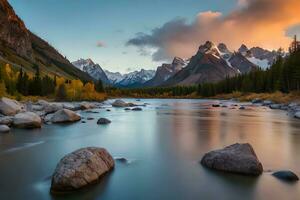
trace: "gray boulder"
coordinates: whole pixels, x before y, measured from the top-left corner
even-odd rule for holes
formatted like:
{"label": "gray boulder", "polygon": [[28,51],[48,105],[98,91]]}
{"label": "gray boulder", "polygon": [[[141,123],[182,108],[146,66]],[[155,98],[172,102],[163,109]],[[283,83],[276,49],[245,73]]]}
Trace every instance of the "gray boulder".
{"label": "gray boulder", "polygon": [[112,104],[113,107],[127,107],[128,105],[128,103],[127,103],[122,100],[115,100]]}
{"label": "gray boulder", "polygon": [[300,112],[296,112],[294,115],[294,117],[300,119]]}
{"label": "gray boulder", "polygon": [[8,116],[12,116],[18,113],[19,112],[24,108],[22,104],[21,104],[17,101],[4,97],[3,96],[0,100],[0,113],[2,113],[4,115]]}
{"label": "gray boulder", "polygon": [[81,119],[80,115],[79,115],[73,111],[66,109],[62,109],[58,111],[53,114],[51,118],[51,122],[54,123],[62,123],[75,122],[80,120]]}
{"label": "gray boulder", "polygon": [[97,124],[102,125],[110,124],[111,122],[111,121],[105,118],[100,118],[97,122]]}
{"label": "gray boulder", "polygon": [[105,149],[101,148],[90,147],[86,148],[80,149],[69,154],[62,158],[58,164],[52,177],[51,190],[52,193],[60,192],[64,192],[77,190],[83,187],[94,183],[100,180],[101,176],[113,169],[115,164],[112,157]]}
{"label": "gray boulder", "polygon": [[10,126],[11,125],[13,121],[13,117],[9,116],[3,116],[5,117],[0,117],[0,125],[5,125]]}
{"label": "gray boulder", "polygon": [[269,100],[265,100],[264,102],[263,100],[263,106],[268,106],[272,104],[273,104],[273,102]]}
{"label": "gray boulder", "polygon": [[258,104],[263,103],[263,100],[258,98],[256,98],[251,101],[253,104]]}
{"label": "gray boulder", "polygon": [[237,143],[219,150],[212,151],[205,154],[201,161],[201,164],[206,167],[227,172],[236,173],[247,175],[252,175],[256,176],[261,174],[263,171],[263,167],[256,155],[251,145],[247,143],[245,144],[239,144]]}
{"label": "gray boulder", "polygon": [[48,114],[56,112],[59,110],[63,109],[63,105],[59,103],[51,103],[44,105],[44,110],[46,114]]}
{"label": "gray boulder", "polygon": [[63,108],[66,109],[70,110],[75,111],[81,110],[81,105],[79,104],[67,103],[63,103]]}
{"label": "gray boulder", "polygon": [[280,104],[271,104],[269,107],[272,109],[280,109],[282,105]]}
{"label": "gray boulder", "polygon": [[272,175],[281,180],[287,181],[290,182],[298,181],[299,179],[297,175],[291,171],[279,171],[272,174]]}
{"label": "gray boulder", "polygon": [[18,114],[14,116],[13,121],[13,126],[19,128],[40,128],[42,123],[42,121],[40,117],[36,114],[32,112],[25,112],[23,113],[18,113]]}
{"label": "gray boulder", "polygon": [[10,132],[10,128],[6,125],[0,125],[0,133],[6,133]]}

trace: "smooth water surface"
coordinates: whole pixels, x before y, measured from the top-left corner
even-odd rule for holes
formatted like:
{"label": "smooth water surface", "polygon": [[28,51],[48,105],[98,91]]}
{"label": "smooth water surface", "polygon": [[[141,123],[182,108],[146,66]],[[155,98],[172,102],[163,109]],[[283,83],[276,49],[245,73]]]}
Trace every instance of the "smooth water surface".
{"label": "smooth water surface", "polygon": [[[278,180],[271,175],[271,171],[285,169],[289,169],[300,175],[300,121],[287,116],[284,111],[272,110],[262,107],[254,107],[249,110],[244,110],[225,108],[211,108],[208,100],[144,99],[138,102],[134,99],[125,99],[134,103],[150,103],[140,112],[126,111],[121,108],[111,108],[111,113],[104,109],[95,109],[100,113],[79,112],[84,117],[96,118],[84,124],[79,122],[74,124],[64,125],[44,125],[42,129],[32,130],[13,129],[11,134],[0,134],[0,199],[29,199],[33,200],[48,199],[97,199],[101,200],[122,199],[141,199],[145,200],[162,199],[223,199],[227,200],[244,199],[300,199],[300,183],[290,184]],[[100,183],[71,194],[60,196],[54,196],[49,193],[51,177],[56,165],[63,156],[79,148],[89,146],[105,147],[115,158],[122,157],[129,159],[129,164],[117,162],[114,170],[103,178]],[[203,168],[199,163],[203,155],[210,150],[221,148],[237,142],[244,143],[251,143],[264,167],[265,172],[259,178],[222,173]],[[107,117],[113,122],[106,126],[100,126],[95,123],[99,117]]]}

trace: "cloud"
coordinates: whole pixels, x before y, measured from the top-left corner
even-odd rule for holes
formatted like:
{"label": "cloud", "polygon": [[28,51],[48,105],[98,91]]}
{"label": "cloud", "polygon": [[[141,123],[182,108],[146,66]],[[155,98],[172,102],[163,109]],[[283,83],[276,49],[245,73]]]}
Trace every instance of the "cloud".
{"label": "cloud", "polygon": [[300,23],[287,29],[286,34],[286,36],[290,37],[294,37],[292,36],[297,35],[298,39],[300,36]]}
{"label": "cloud", "polygon": [[249,46],[260,46],[269,49],[276,49],[280,47],[287,48],[290,42],[290,38],[285,32],[290,28],[300,23],[300,11],[299,13],[300,4],[300,0],[238,0],[236,9],[227,15],[217,12],[210,11],[199,13],[192,22],[188,22],[185,18],[177,18],[164,24],[161,27],[153,29],[150,33],[139,33],[133,38],[128,41],[126,45],[131,45],[140,48],[154,48],[157,50],[152,55],[153,60],[169,60],[176,55],[184,58],[188,58],[195,54],[200,44],[208,40],[214,41],[215,43],[224,42],[232,49],[237,49],[243,43]]}
{"label": "cloud", "polygon": [[100,41],[98,41],[96,45],[97,47],[101,48],[106,47],[106,44],[104,42]]}

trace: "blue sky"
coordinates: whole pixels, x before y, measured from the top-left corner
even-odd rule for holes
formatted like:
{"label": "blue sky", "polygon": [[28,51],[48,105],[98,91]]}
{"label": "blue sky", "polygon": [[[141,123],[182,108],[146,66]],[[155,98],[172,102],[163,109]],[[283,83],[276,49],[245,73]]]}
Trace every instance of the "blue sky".
{"label": "blue sky", "polygon": [[[125,46],[126,42],[140,32],[149,33],[153,29],[160,26],[169,21],[181,17],[185,18],[189,21],[192,21],[198,13],[210,10],[221,12],[224,14],[231,12],[236,6],[238,0],[136,0],[109,0],[111,1],[100,0],[9,0],[18,15],[22,18],[29,29],[50,43],[71,61],[81,58],[90,58],[101,65],[105,69],[124,72],[142,68],[150,69],[154,69],[161,63],[152,61],[151,55],[142,55],[138,48],[131,46]],[[104,44],[98,48],[97,43]]]}

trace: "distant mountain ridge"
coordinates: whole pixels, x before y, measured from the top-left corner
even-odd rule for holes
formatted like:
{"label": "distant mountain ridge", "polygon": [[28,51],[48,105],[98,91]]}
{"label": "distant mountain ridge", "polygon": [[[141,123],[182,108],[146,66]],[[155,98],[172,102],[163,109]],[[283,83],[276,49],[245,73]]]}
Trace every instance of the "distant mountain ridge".
{"label": "distant mountain ridge", "polygon": [[7,0],[0,0],[0,60],[3,64],[7,61],[16,64],[13,66],[21,66],[25,69],[23,70],[34,73],[35,71],[35,66],[38,65],[42,74],[52,75],[56,75],[71,79],[78,78],[85,81],[91,81],[92,79],[89,75],[83,72],[72,65],[69,61],[50,45],[45,41],[34,34],[27,29],[24,23],[15,13],[13,9],[10,5]]}
{"label": "distant mountain ridge", "polygon": [[100,80],[104,83],[106,84],[110,84],[110,80],[108,78],[106,74],[99,64],[95,64],[91,59],[80,59],[72,63],[73,65],[82,71],[87,73],[88,74],[93,78],[96,80]]}

